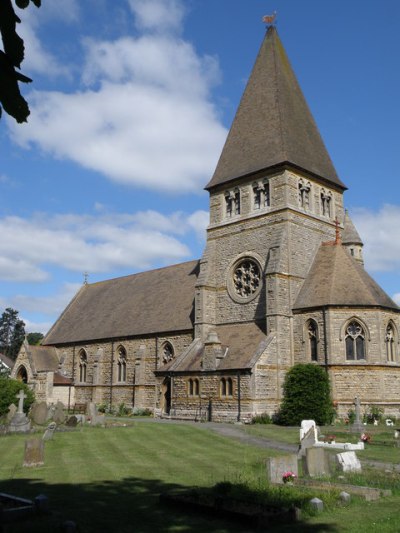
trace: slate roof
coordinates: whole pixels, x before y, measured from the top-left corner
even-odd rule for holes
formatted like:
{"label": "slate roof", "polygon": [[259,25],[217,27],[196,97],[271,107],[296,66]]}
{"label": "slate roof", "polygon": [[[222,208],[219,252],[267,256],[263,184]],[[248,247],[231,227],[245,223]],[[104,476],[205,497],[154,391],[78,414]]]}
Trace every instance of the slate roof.
{"label": "slate roof", "polygon": [[[257,359],[265,348],[266,336],[260,328],[254,323],[246,323],[242,324],[237,324],[218,326],[214,329],[221,343],[223,352],[225,356],[221,361],[217,370],[250,369],[254,364],[254,359]],[[180,357],[175,359],[157,370],[161,372],[200,372],[202,369],[201,365],[204,349],[204,344],[197,338],[190,349]]]}
{"label": "slate roof", "polygon": [[374,307],[388,308],[400,312],[399,308],[369,275],[360,264],[354,260],[341,244],[323,243],[320,247],[306,279],[293,306],[293,310],[298,310],[310,308],[320,308],[325,306]]}
{"label": "slate roof", "polygon": [[342,235],[342,240],[343,244],[354,244],[363,245],[361,238],[354,224],[351,219],[349,214],[347,210],[345,212],[344,227]]}
{"label": "slate roof", "polygon": [[56,349],[52,347],[31,345],[27,345],[26,350],[28,351],[33,368],[33,370],[37,372],[56,371],[59,365],[59,360],[57,354]]}
{"label": "slate roof", "polygon": [[167,267],[91,284],[84,285],[71,302],[43,340],[42,345],[70,343],[75,342],[117,338],[166,332],[189,330],[193,328],[193,313],[195,285],[197,279],[199,262],[196,260]]}
{"label": "slate roof", "polygon": [[1,353],[0,354],[0,360],[5,366],[11,370],[13,368],[14,364],[14,360],[13,360],[7,356]]}
{"label": "slate roof", "polygon": [[264,39],[230,130],[214,174],[206,189],[229,182],[241,176],[287,163],[309,172],[342,188],[346,188],[337,175],[314,120],[309,109],[275,28],[270,26]]}

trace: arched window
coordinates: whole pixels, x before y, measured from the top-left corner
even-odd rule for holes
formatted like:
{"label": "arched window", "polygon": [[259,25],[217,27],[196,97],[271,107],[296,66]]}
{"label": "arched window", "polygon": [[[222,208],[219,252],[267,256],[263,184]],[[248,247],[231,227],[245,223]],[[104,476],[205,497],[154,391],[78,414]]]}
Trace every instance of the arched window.
{"label": "arched window", "polygon": [[195,379],[190,378],[188,383],[189,387],[189,396],[199,396],[199,381],[196,377]]}
{"label": "arched window", "polygon": [[169,362],[173,359],[174,355],[174,349],[171,343],[169,342],[165,342],[162,347],[162,360],[164,364],[168,363]]}
{"label": "arched window", "polygon": [[233,394],[233,383],[232,378],[221,378],[220,385],[220,396],[225,396],[223,397],[232,396]]}
{"label": "arched window", "polygon": [[225,192],[225,205],[226,217],[230,218],[234,215],[240,214],[241,210],[241,205],[240,192],[238,188],[234,189],[236,190],[230,191]]}
{"label": "arched window", "polygon": [[318,328],[317,324],[314,320],[310,319],[307,324],[308,346],[308,351],[311,361],[318,361]]}
{"label": "arched window", "polygon": [[83,383],[87,381],[87,356],[86,351],[82,349],[79,353],[79,380],[82,384]]}
{"label": "arched window", "polygon": [[345,337],[346,355],[346,360],[361,360],[365,359],[365,333],[363,328],[359,322],[354,320],[350,322],[346,329]]}
{"label": "arched window", "polygon": [[299,199],[299,204],[300,208],[307,210],[309,210],[310,206],[310,196],[311,186],[310,182],[305,182],[304,180],[300,180],[299,183],[298,187]]}
{"label": "arched window", "polygon": [[386,345],[387,361],[393,362],[396,358],[395,347],[395,333],[394,328],[392,323],[389,323],[386,329],[385,341]]}
{"label": "arched window", "polygon": [[332,193],[329,191],[326,192],[323,188],[321,194],[321,214],[326,217],[331,218],[332,214],[332,209],[331,205],[332,197]]}
{"label": "arched window", "polygon": [[127,360],[126,362],[127,357],[125,348],[123,346],[119,346],[118,351],[117,349],[118,359],[118,363],[117,361],[118,369],[118,382],[126,382],[127,373],[126,369],[127,365]]}

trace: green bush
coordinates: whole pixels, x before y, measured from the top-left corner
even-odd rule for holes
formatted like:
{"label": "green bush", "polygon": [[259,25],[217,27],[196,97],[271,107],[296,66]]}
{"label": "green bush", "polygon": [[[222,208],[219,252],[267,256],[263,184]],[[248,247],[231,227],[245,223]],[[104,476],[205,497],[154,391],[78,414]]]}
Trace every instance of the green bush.
{"label": "green bush", "polygon": [[120,403],[117,409],[116,415],[121,417],[128,416],[130,413],[131,415],[131,409],[129,409],[124,403]]}
{"label": "green bush", "polygon": [[363,416],[363,422],[365,422],[369,424],[373,424],[376,419],[378,422],[382,421],[384,412],[383,408],[382,408],[378,406],[372,405],[370,406],[369,406],[366,412]]}
{"label": "green bush", "polygon": [[27,396],[24,401],[24,412],[27,413],[30,407],[35,399],[33,391],[24,383],[18,380],[11,379],[3,377],[0,377],[0,417],[5,416],[8,412],[9,405],[13,403],[18,406],[19,399],[16,396],[22,388]]}
{"label": "green bush", "polygon": [[272,420],[269,414],[265,413],[260,413],[262,414],[256,415],[251,419],[251,423],[254,424],[272,424]]}
{"label": "green bush", "polygon": [[132,412],[133,416],[152,416],[153,414],[153,413],[150,409],[146,408],[141,408],[135,407]]}
{"label": "green bush", "polygon": [[335,411],[332,405],[330,394],[330,387],[328,375],[323,368],[314,364],[297,364],[287,372],[283,388],[284,396],[277,418],[277,423],[284,425],[299,425],[303,419],[313,419],[319,425],[324,425],[328,424],[332,421]]}

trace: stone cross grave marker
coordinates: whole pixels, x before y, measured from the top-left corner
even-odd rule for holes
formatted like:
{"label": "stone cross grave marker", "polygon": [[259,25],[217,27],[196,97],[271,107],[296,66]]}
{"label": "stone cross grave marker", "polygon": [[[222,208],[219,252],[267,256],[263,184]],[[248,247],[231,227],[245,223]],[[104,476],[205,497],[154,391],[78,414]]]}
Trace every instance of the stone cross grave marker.
{"label": "stone cross grave marker", "polygon": [[361,405],[360,400],[357,396],[354,400],[355,410],[355,421],[351,427],[351,430],[356,433],[358,432],[362,432],[363,430],[363,425],[361,419]]}
{"label": "stone cross grave marker", "polygon": [[290,471],[294,473],[297,478],[298,474],[298,462],[296,453],[283,456],[269,458],[267,462],[267,473],[269,481],[273,483],[283,484],[283,479],[282,477],[285,472]]}
{"label": "stone cross grave marker", "polygon": [[28,439],[25,443],[25,449],[23,466],[28,467],[32,467],[39,466],[44,464],[44,443],[41,439],[34,438]]}
{"label": "stone cross grave marker", "polygon": [[21,414],[22,412],[23,414],[23,403],[25,398],[27,398],[27,396],[22,389],[21,389],[17,395],[16,396],[19,400],[18,408],[17,413]]}

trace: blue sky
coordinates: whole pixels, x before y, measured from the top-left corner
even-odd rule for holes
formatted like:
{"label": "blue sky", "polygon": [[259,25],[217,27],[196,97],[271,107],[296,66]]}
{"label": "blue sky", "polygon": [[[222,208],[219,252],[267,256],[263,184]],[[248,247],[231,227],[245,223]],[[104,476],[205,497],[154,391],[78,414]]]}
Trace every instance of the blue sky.
{"label": "blue sky", "polygon": [[339,175],[349,188],[344,201],[363,239],[366,268],[390,295],[400,304],[400,207],[398,155],[400,151],[398,88],[400,84],[400,2],[364,0],[325,2],[316,0],[104,0],[43,0],[43,7],[22,10],[19,30],[26,42],[26,57],[21,70],[35,81],[22,89],[32,108],[28,124],[22,126],[3,116],[0,122],[0,311],[7,307],[18,309],[29,331],[46,331],[82,284],[84,271],[92,282],[201,257],[208,218],[208,196],[203,188],[211,176],[266,29],[261,16],[278,11],[277,29]]}

